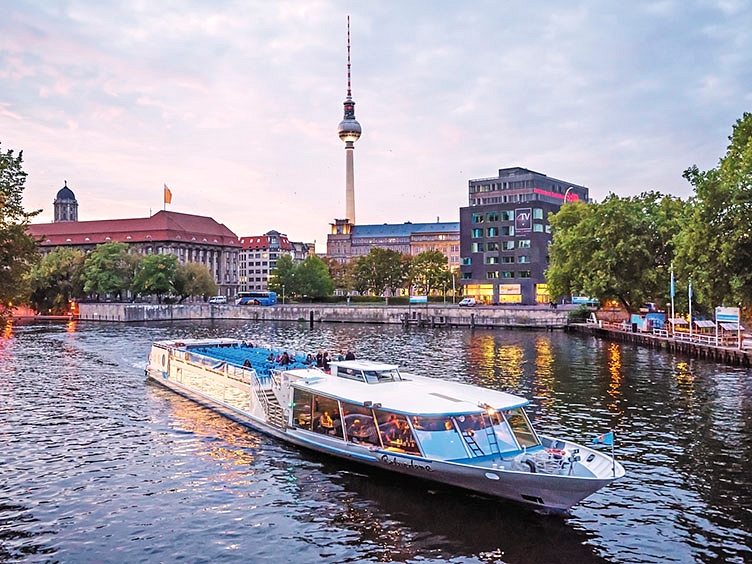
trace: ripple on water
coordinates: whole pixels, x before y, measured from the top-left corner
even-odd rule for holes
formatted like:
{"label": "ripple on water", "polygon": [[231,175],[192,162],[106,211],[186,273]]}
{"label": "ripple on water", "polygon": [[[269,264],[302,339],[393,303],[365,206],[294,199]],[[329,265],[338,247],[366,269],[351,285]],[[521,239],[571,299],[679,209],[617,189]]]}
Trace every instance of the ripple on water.
{"label": "ripple on water", "polygon": [[[183,561],[470,562],[742,562],[749,559],[752,495],[750,472],[752,401],[749,372],[698,361],[687,361],[660,352],[563,334],[354,326],[223,322],[219,323],[134,326],[79,324],[69,331],[57,326],[17,328],[0,346],[0,561],[123,562]],[[566,519],[540,516],[506,503],[346,465],[295,449],[253,432],[144,380],[143,369],[150,343],[154,338],[232,336],[305,351],[354,349],[358,356],[399,363],[414,373],[514,391],[533,399],[531,414],[545,431],[582,442],[613,427],[617,434],[616,453],[627,469],[627,477],[583,501]]]}

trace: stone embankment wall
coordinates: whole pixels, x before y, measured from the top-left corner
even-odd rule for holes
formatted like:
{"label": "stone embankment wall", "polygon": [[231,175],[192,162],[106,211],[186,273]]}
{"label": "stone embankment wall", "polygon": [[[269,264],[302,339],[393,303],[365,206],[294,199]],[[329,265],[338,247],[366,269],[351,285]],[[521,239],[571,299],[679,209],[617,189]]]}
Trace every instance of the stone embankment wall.
{"label": "stone embankment wall", "polygon": [[461,326],[535,328],[542,329],[563,329],[567,324],[566,311],[535,307],[496,307],[462,308],[448,305],[408,306],[333,305],[321,304],[293,305],[280,305],[269,307],[201,304],[179,305],[157,305],[122,303],[82,303],[80,307],[80,320],[116,322],[135,322],[222,319],[265,321],[289,321],[312,322],[402,324],[426,326]]}

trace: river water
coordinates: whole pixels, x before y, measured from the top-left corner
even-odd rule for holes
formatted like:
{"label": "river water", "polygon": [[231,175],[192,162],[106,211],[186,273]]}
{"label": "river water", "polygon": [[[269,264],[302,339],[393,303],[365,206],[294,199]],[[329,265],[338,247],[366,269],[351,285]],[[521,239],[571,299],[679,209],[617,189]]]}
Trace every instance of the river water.
{"label": "river water", "polygon": [[[80,323],[18,326],[0,338],[0,562],[452,562],[457,563],[752,562],[752,373],[748,370],[678,357],[657,351],[560,333],[412,328],[354,325],[259,324],[240,322],[182,323],[134,325]],[[582,502],[567,516],[542,516],[512,503],[488,499],[339,462],[286,445],[245,428],[145,380],[143,369],[151,342],[158,338],[231,336],[305,351],[353,349],[359,357],[398,363],[412,372],[516,392],[532,400],[531,414],[538,429],[582,442],[613,428],[617,434],[616,453],[628,475]]]}

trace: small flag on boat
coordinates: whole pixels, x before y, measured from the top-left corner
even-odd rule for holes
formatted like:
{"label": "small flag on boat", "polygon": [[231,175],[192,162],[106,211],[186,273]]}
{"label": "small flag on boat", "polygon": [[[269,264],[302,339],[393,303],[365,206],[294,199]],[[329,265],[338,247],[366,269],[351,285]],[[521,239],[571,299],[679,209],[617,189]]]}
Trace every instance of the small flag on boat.
{"label": "small flag on boat", "polygon": [[597,437],[593,438],[592,443],[596,444],[614,445],[614,435],[613,431],[600,435]]}

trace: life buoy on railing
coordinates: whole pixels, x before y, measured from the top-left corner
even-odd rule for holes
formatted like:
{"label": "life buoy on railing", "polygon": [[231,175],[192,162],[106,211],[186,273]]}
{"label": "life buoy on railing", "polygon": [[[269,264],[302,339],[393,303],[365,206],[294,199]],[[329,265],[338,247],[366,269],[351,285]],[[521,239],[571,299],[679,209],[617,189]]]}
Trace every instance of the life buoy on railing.
{"label": "life buoy on railing", "polygon": [[550,455],[557,457],[563,458],[566,456],[566,452],[564,450],[560,449],[553,448],[549,448],[545,451]]}

